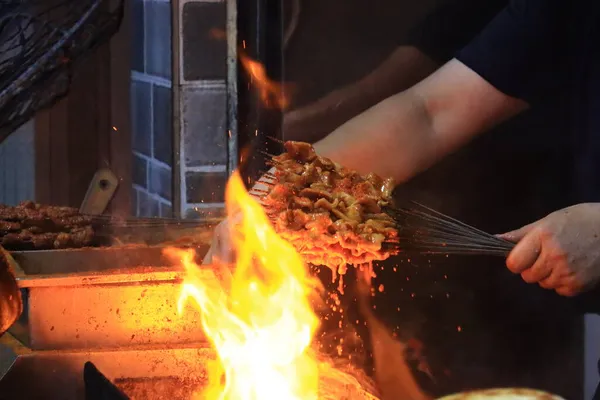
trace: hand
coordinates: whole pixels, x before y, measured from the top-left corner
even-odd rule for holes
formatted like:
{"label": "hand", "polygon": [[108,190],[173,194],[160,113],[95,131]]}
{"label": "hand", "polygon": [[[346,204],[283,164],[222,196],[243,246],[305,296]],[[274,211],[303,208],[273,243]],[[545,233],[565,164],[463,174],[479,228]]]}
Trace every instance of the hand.
{"label": "hand", "polygon": [[[203,261],[203,265],[217,263],[225,265],[233,264],[235,261],[235,250],[231,239],[232,231],[241,221],[242,216],[240,213],[229,216],[216,226],[210,248],[204,257]],[[268,191],[270,188],[263,183],[260,183],[261,179],[260,179],[254,184],[253,189],[257,189],[260,191]],[[275,168],[271,168],[268,172],[270,174],[275,174]]]}
{"label": "hand", "polygon": [[216,263],[223,264],[230,264],[234,262],[235,258],[235,254],[232,243],[230,233],[230,227],[232,222],[229,217],[227,218],[217,225],[214,231],[210,249],[207,252],[203,260],[203,265]]}
{"label": "hand", "polygon": [[538,221],[512,232],[506,233],[500,236],[517,244],[508,257],[507,266],[512,272],[520,274],[527,283],[538,283],[541,287],[554,290],[559,294],[565,296],[573,296],[591,288],[600,280],[600,203],[588,203],[570,207],[557,211]]}

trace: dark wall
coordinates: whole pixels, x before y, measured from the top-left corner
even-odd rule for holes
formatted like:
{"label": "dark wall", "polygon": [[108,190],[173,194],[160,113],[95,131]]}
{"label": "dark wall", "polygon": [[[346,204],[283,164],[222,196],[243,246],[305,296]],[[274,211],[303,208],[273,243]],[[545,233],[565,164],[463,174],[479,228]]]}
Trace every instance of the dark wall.
{"label": "dark wall", "polygon": [[[354,81],[365,75],[385,59],[405,36],[409,29],[440,0],[413,1],[409,0],[301,0],[297,28],[285,50],[285,80],[295,84],[292,100],[294,108],[315,100],[334,89]],[[292,18],[292,1],[285,1],[287,25]]]}

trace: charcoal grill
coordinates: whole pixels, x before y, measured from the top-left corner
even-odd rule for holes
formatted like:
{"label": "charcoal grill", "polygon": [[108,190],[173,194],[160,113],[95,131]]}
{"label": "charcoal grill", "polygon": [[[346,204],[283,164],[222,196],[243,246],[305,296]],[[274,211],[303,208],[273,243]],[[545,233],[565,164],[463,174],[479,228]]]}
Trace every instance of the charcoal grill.
{"label": "charcoal grill", "polygon": [[[178,317],[176,304],[183,272],[171,265],[162,255],[162,248],[158,246],[70,250],[14,253],[12,262],[24,299],[24,311],[21,317],[0,340],[0,393],[3,399],[83,399],[87,390],[83,372],[87,362],[94,363],[86,370],[93,375],[95,366],[109,380],[138,395],[131,398],[161,398],[160,390],[173,393],[173,388],[177,388],[182,398],[186,398],[201,385],[205,375],[204,366],[216,357],[202,333],[197,312],[191,310]],[[196,250],[199,258],[203,257],[206,247]],[[207,269],[206,280],[214,279],[214,274]],[[99,392],[110,396],[111,390]]]}

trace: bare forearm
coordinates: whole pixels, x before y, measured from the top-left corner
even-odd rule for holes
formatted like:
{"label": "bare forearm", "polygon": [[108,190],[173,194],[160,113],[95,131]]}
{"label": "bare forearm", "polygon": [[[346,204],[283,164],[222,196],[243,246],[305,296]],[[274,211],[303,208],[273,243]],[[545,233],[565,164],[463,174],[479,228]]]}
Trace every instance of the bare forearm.
{"label": "bare forearm", "polygon": [[443,157],[459,148],[478,134],[525,109],[527,105],[523,101],[506,96],[461,63],[454,59],[425,80],[406,91],[388,98],[340,127],[314,146],[318,153],[364,173],[372,171],[381,175],[394,177],[399,184],[431,166]]}
{"label": "bare forearm", "polygon": [[374,172],[382,176],[392,176],[398,182],[403,182],[429,166],[435,151],[431,137],[433,133],[431,121],[423,104],[409,91],[388,98],[340,127],[325,138],[314,145],[318,154],[332,159],[350,168],[363,173]]}

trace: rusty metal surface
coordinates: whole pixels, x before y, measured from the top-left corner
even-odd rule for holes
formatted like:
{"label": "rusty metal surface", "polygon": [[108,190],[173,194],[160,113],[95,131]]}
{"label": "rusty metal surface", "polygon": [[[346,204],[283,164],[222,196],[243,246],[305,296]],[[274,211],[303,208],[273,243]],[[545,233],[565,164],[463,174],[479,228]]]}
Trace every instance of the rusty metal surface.
{"label": "rusty metal surface", "polygon": [[103,217],[95,217],[94,222],[94,230],[99,242],[113,245],[142,244],[150,246],[155,245],[175,245],[206,246],[211,241],[214,228],[223,218],[211,219],[204,218],[199,220],[164,218],[137,218],[122,220],[117,219],[112,221]]}
{"label": "rusty metal surface", "polygon": [[[37,350],[92,349],[108,349],[128,346],[185,344],[204,341],[198,312],[192,308],[179,317],[177,307],[182,273],[178,266],[172,266],[162,255],[162,247],[151,248],[97,249],[20,253],[13,255],[18,262],[17,280],[24,294],[25,308],[21,318],[8,330],[31,348]],[[211,267],[206,267],[206,280],[215,279]],[[200,252],[196,255],[200,260],[204,253]]]}
{"label": "rusty metal surface", "polygon": [[[207,365],[216,359],[216,353],[205,344],[162,348],[147,347],[98,351],[31,351],[9,334],[0,339],[0,392],[3,400],[24,399],[43,399],[72,400],[84,399],[84,389],[83,372],[85,363],[90,360],[101,373],[134,400],[143,399],[162,400],[188,400],[192,393],[202,388],[207,381]],[[346,399],[378,400],[378,398],[359,388],[349,386]],[[333,382],[323,381],[320,389],[327,393],[332,392],[325,387]],[[321,398],[332,399],[331,395],[326,395]]]}
{"label": "rusty metal surface", "polygon": [[102,351],[32,351],[8,334],[0,338],[0,393],[5,400],[22,399],[46,399],[67,400],[84,399],[83,370],[85,362],[92,361],[104,375],[112,381],[140,379],[167,378],[171,377],[204,378],[206,362],[215,359],[215,354],[210,348],[203,346],[125,349]]}
{"label": "rusty metal surface", "polygon": [[113,384],[131,400],[186,400],[195,399],[194,395],[207,385],[206,379],[171,377],[173,378],[135,379],[117,380]]}
{"label": "rusty metal surface", "polygon": [[169,344],[197,342],[203,339],[199,315],[195,310],[190,310],[182,316],[177,315],[177,301],[180,290],[180,281],[118,283],[110,284],[90,284],[78,286],[42,287],[30,289],[28,299],[29,345],[34,349],[62,349],[107,348],[153,344]]}
{"label": "rusty metal surface", "polygon": [[[90,248],[75,249],[12,252],[12,256],[18,264],[21,270],[16,273],[22,287],[28,285],[28,281],[42,279],[52,283],[52,278],[65,274],[78,274],[92,272],[98,273],[121,269],[145,266],[146,267],[163,267],[172,264],[163,255],[164,246],[126,246],[122,247]],[[205,252],[208,248],[198,248],[197,253]]]}

